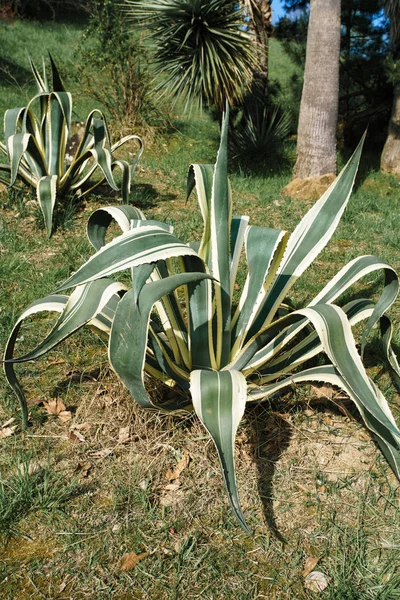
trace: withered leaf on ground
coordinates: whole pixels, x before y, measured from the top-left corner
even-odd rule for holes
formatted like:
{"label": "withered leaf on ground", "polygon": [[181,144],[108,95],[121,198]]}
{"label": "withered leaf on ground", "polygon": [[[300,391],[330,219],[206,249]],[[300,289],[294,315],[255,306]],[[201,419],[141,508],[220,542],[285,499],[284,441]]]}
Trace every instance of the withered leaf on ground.
{"label": "withered leaf on ground", "polygon": [[72,429],[68,432],[68,436],[71,442],[77,444],[84,442],[85,440],[84,436],[78,431]]}
{"label": "withered leaf on ground", "polygon": [[80,473],[81,478],[87,478],[92,467],[91,463],[89,462],[85,463],[81,463],[79,462],[76,467],[75,472]]}
{"label": "withered leaf on ground", "polygon": [[186,469],[190,462],[190,458],[189,453],[185,452],[174,468],[168,468],[165,474],[165,478],[169,481],[172,481],[178,479],[182,472]]}
{"label": "withered leaf on ground", "polygon": [[136,554],[135,552],[129,552],[121,557],[119,565],[119,569],[123,571],[129,571],[133,569],[140,561],[149,556],[149,552],[145,552],[140,554]]}
{"label": "withered leaf on ground", "polygon": [[128,426],[124,427],[119,428],[119,432],[118,439],[119,443],[123,444],[129,442],[131,438],[130,437],[130,427]]}
{"label": "withered leaf on ground", "polygon": [[63,411],[62,411],[57,415],[60,420],[64,423],[72,419],[72,415],[71,411],[65,410]]}
{"label": "withered leaf on ground", "polygon": [[0,429],[0,438],[3,439],[12,436],[17,428],[17,425],[9,427],[4,427]]}
{"label": "withered leaf on ground", "polygon": [[305,560],[304,564],[304,568],[302,572],[302,576],[305,578],[309,573],[311,573],[319,561],[319,557],[308,556]]}
{"label": "withered leaf on ground", "polygon": [[104,448],[100,450],[96,451],[90,453],[90,456],[94,458],[98,458],[99,459],[104,458],[112,454],[114,450],[114,448],[113,448],[107,447],[109,448]]}
{"label": "withered leaf on ground", "polygon": [[30,407],[35,405],[39,405],[44,403],[44,401],[39,397],[35,397],[37,398],[28,399],[27,402],[27,406]]}
{"label": "withered leaf on ground", "polygon": [[56,398],[54,399],[53,399],[48,402],[43,402],[44,406],[45,409],[48,414],[56,415],[57,416],[61,412],[66,410],[66,408],[61,398]]}
{"label": "withered leaf on ground", "polygon": [[319,571],[312,571],[306,576],[305,581],[305,587],[310,590],[314,592],[320,592],[324,590],[328,585],[329,581],[325,574]]}
{"label": "withered leaf on ground", "polygon": [[325,398],[332,399],[334,395],[334,392],[333,388],[328,386],[323,385],[321,386],[311,386],[311,390],[314,396],[318,398]]}

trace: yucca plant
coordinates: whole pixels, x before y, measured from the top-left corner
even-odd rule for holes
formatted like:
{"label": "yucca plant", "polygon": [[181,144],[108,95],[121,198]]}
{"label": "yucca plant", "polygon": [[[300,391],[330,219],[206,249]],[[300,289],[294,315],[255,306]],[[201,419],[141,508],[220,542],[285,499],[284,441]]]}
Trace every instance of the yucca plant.
{"label": "yucca plant", "polygon": [[[55,63],[50,56],[53,86],[51,90],[43,59],[43,71],[41,75],[30,58],[30,63],[36,82],[38,93],[30,101],[26,107],[6,110],[4,119],[5,143],[0,142],[0,149],[8,157],[8,164],[0,164],[0,181],[10,186],[14,185],[18,179],[35,188],[39,204],[42,211],[48,236],[52,233],[53,212],[57,200],[71,193],[83,196],[87,194],[106,180],[112,190],[120,190],[112,174],[115,167],[121,171],[121,192],[123,201],[127,202],[130,188],[131,178],[142,151],[142,142],[137,135],[128,135],[112,145],[105,117],[98,109],[93,110],[87,117],[82,138],[74,156],[69,158],[67,151],[71,128],[72,100],[71,94],[65,90]],[[140,147],[131,166],[124,160],[113,159],[113,152],[130,140],[136,140]],[[101,172],[100,178],[90,183],[88,182],[97,169]]]}
{"label": "yucca plant", "polygon": [[188,106],[196,102],[217,107],[222,115],[226,99],[232,105],[243,101],[243,94],[249,87],[253,72],[257,65],[256,46],[253,40],[244,30],[243,11],[237,2],[230,0],[210,0],[206,3],[202,0],[125,0],[125,7],[128,18],[134,22],[144,24],[149,30],[155,50],[155,71],[159,76],[158,88],[169,93],[175,98],[183,98]]}
{"label": "yucca plant", "polygon": [[[112,367],[138,403],[143,407],[180,413],[194,410],[214,441],[219,457],[230,504],[241,526],[249,532],[240,506],[235,478],[234,459],[235,435],[247,401],[259,402],[288,386],[303,382],[327,382],[344,390],[355,403],[367,427],[371,430],[396,475],[400,476],[400,433],[385,398],[365,370],[352,333],[352,327],[365,319],[361,351],[373,326],[379,321],[384,341],[384,352],[395,375],[399,376],[399,365],[391,347],[391,323],[385,312],[395,300],[399,286],[398,278],[390,265],[371,255],[354,259],[335,276],[305,308],[296,311],[283,302],[288,291],[329,241],[348,202],[358,165],[362,143],[330,188],[305,216],[290,236],[286,231],[250,225],[247,216],[232,217],[232,205],[227,173],[227,137],[228,121],[225,117],[216,165],[192,165],[188,177],[188,196],[195,187],[205,227],[201,241],[187,244],[175,237],[170,226],[148,220],[134,207],[107,207],[94,212],[88,223],[88,237],[97,252],[51,295],[34,303],[21,315],[12,332],[5,351],[5,367],[7,379],[19,398],[26,423],[27,413],[25,397],[14,373],[14,363],[36,359],[87,323],[109,333],[109,357]],[[58,310],[61,314],[50,334],[32,352],[13,360],[15,342],[24,319],[38,311]],[[377,302],[360,297],[339,307],[336,300],[361,278],[380,270],[386,275],[383,291]],[[162,402],[148,396],[145,387],[145,373],[160,379],[176,391],[176,397]],[[243,247],[247,260],[247,278],[236,306],[232,302],[239,262]],[[124,232],[109,243],[104,243],[106,230],[114,218]],[[131,268],[132,289],[110,279],[111,275]],[[325,356],[325,364],[306,368],[305,362],[318,355]],[[58,293],[73,287],[74,291],[70,297]]]}

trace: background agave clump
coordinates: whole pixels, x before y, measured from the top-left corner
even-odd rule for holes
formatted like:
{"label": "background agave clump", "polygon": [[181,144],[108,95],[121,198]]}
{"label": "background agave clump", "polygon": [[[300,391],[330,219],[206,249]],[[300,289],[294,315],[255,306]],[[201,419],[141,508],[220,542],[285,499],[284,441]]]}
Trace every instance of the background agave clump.
{"label": "background agave clump", "polygon": [[[67,152],[71,129],[72,107],[72,95],[65,90],[55,63],[50,56],[52,75],[52,90],[49,85],[44,60],[42,76],[30,60],[38,92],[25,107],[6,110],[4,121],[5,143],[0,143],[0,149],[8,160],[8,164],[0,164],[0,181],[13,187],[19,180],[36,189],[38,201],[42,211],[48,236],[52,236],[53,214],[56,202],[70,194],[87,195],[106,180],[110,187],[116,191],[120,189],[123,200],[127,201],[131,182],[131,178],[142,151],[142,142],[137,135],[127,135],[112,145],[105,117],[100,110],[95,109],[87,117],[82,137],[74,155],[70,157]],[[113,158],[113,152],[130,140],[136,140],[140,145],[132,166],[127,161]],[[119,187],[113,174],[114,169],[121,170],[121,183]],[[97,169],[102,174],[93,181]]]}

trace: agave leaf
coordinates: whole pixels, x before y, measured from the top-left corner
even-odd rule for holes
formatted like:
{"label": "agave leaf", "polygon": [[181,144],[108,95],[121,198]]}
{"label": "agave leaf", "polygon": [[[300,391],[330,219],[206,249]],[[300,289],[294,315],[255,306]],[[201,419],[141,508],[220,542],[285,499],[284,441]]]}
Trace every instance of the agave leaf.
{"label": "agave leaf", "polygon": [[105,207],[97,210],[89,217],[87,228],[87,235],[90,242],[97,251],[105,245],[105,237],[108,227],[114,219],[123,232],[128,232],[131,228],[131,220],[146,219],[141,211],[131,205],[123,205],[118,207],[114,206]]}
{"label": "agave leaf", "polygon": [[195,370],[191,372],[191,382],[190,389],[193,403],[196,413],[214,441],[222,467],[225,485],[230,503],[236,517],[243,528],[247,533],[251,534],[241,509],[236,484],[234,460],[234,443],[237,429],[244,412],[247,394],[247,385],[245,377],[238,371],[227,370],[223,371]]}
{"label": "agave leaf", "polygon": [[196,255],[195,251],[172,235],[161,228],[156,226],[149,226],[128,231],[104,246],[95,254],[66,281],[56,291],[60,291],[70,287],[74,287],[83,283],[111,275],[125,269],[135,267],[139,265],[164,259],[167,257],[187,255]]}
{"label": "agave leaf", "polygon": [[221,128],[221,140],[214,172],[210,212],[211,246],[209,269],[211,274],[218,283],[215,287],[216,319],[217,326],[216,343],[216,357],[217,365],[223,367],[229,362],[231,333],[231,303],[230,292],[231,288],[230,273],[230,254],[229,245],[230,241],[231,207],[231,199],[227,173],[227,140],[229,117],[225,115]]}
{"label": "agave leaf", "polygon": [[[134,300],[134,291],[130,289],[118,305],[111,331],[109,347],[109,357],[112,367],[131,393],[134,398],[142,407],[155,408],[156,404],[150,400],[145,389],[143,379],[143,371],[146,355],[149,324],[150,316],[153,305],[164,296],[179,286],[208,277],[208,275],[201,273],[183,273],[146,284],[141,291],[137,304]],[[163,410],[182,410],[182,404],[174,401],[162,405]]]}
{"label": "agave leaf", "polygon": [[47,232],[49,238],[51,237],[52,229],[52,222],[53,212],[56,200],[57,190],[57,175],[49,175],[43,177],[38,181],[37,188],[37,196],[40,207],[42,211]]}
{"label": "agave leaf", "polygon": [[[311,368],[291,375],[287,378],[266,386],[249,390],[248,397],[250,401],[261,400],[287,387],[300,383],[316,381],[334,385],[345,391],[355,403],[366,425],[373,433],[384,454],[396,476],[400,479],[400,433],[394,420],[386,400],[383,395],[371,379],[367,377],[368,384],[375,397],[373,412],[364,402],[360,401],[360,397],[335,366],[331,364]],[[390,427],[386,426],[389,422]]]}
{"label": "agave leaf", "polygon": [[8,383],[18,398],[21,407],[22,415],[22,425],[24,429],[27,425],[28,417],[28,411],[25,396],[16,376],[14,370],[14,366],[12,362],[15,345],[22,322],[27,318],[32,315],[39,312],[52,312],[50,311],[62,312],[67,304],[68,296],[64,295],[57,295],[53,294],[32,303],[19,317],[10,335],[5,348],[4,357],[4,366],[5,376]]}
{"label": "agave leaf", "polygon": [[253,322],[277,271],[287,244],[288,233],[283,231],[261,227],[249,226],[246,231],[245,244],[248,267],[248,275],[232,324],[232,336],[234,343],[232,350],[232,357],[236,354]]}
{"label": "agave leaf", "polygon": [[126,290],[126,286],[120,283],[110,279],[102,279],[77,287],[69,298],[60,317],[47,337],[35,348],[23,356],[13,360],[13,362],[24,362],[38,358],[46,353],[86,324],[95,319],[109,302],[112,297]]}
{"label": "agave leaf", "polygon": [[385,278],[385,282],[383,291],[366,325],[363,333],[361,354],[363,354],[366,340],[371,330],[385,312],[394,302],[398,294],[399,288],[399,281],[395,271],[389,264],[374,256],[370,255],[355,258],[344,267],[337,274],[311,302],[310,306],[321,303],[331,303],[352,285],[361,278],[377,270],[384,270]]}
{"label": "agave leaf", "polygon": [[291,287],[299,277],[313,261],[326,245],[332,236],[347,205],[354,182],[358,167],[365,135],[364,135],[351,158],[338,176],[329,188],[302,219],[288,240],[286,251],[274,282],[270,289],[265,301],[247,336],[247,340],[261,329],[265,322],[271,322],[278,307]]}

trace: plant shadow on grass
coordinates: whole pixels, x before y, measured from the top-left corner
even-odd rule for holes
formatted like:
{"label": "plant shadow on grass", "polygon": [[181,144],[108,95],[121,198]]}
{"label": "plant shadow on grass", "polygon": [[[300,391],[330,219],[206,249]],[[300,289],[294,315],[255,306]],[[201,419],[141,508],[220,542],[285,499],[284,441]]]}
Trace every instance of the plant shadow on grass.
{"label": "plant shadow on grass", "polygon": [[25,85],[27,81],[30,81],[31,75],[31,71],[26,68],[21,66],[14,62],[6,59],[0,56],[0,72],[2,81],[2,85],[11,87],[15,88],[16,84],[21,86]]}
{"label": "plant shadow on grass", "polygon": [[288,448],[292,434],[292,429],[290,425],[279,413],[271,410],[271,405],[254,404],[246,412],[246,422],[250,445],[250,451],[256,463],[258,474],[258,489],[263,508],[265,519],[270,530],[280,542],[286,543],[286,539],[279,530],[276,523],[273,508],[273,481],[276,464],[283,453]]}
{"label": "plant shadow on grass", "polygon": [[172,193],[161,193],[151,184],[143,183],[137,184],[136,182],[130,196],[130,202],[135,206],[142,209],[147,209],[156,207],[161,202],[166,202],[177,199],[177,195]]}

